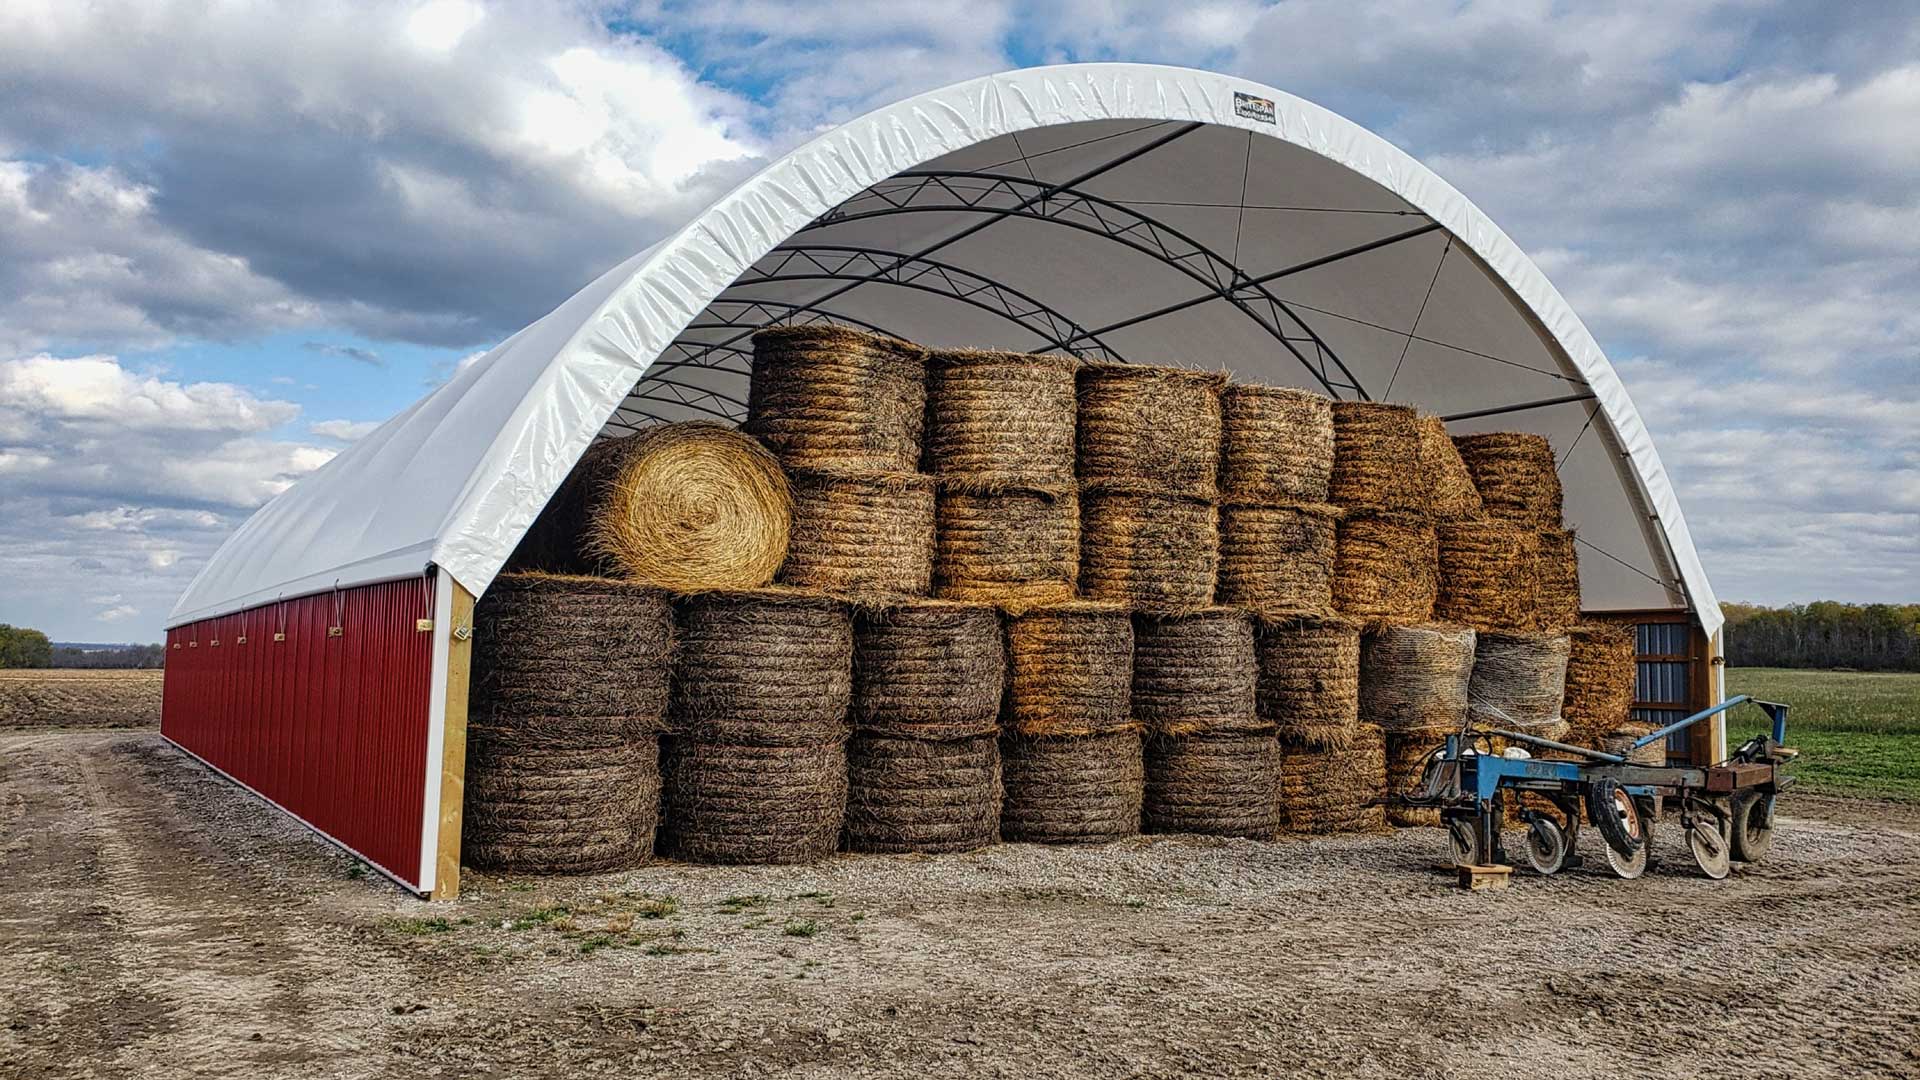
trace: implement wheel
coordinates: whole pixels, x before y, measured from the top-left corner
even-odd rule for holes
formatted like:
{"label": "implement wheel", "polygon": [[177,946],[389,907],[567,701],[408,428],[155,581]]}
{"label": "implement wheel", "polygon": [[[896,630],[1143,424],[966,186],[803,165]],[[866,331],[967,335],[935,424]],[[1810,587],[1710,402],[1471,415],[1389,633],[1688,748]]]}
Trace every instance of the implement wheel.
{"label": "implement wheel", "polygon": [[1746,791],[1735,796],[1731,805],[1731,846],[1733,858],[1745,862],[1757,862],[1769,851],[1773,837],[1776,797],[1773,793],[1758,791]]}
{"label": "implement wheel", "polygon": [[1565,864],[1569,849],[1566,834],[1556,822],[1545,816],[1536,816],[1529,824],[1527,832],[1526,854],[1529,865],[1537,872],[1543,875],[1556,874]]}
{"label": "implement wheel", "polygon": [[1687,829],[1688,844],[1702,873],[1710,879],[1719,880],[1726,878],[1730,872],[1732,859],[1732,844],[1730,836],[1730,822],[1719,815],[1704,811],[1693,817]]}

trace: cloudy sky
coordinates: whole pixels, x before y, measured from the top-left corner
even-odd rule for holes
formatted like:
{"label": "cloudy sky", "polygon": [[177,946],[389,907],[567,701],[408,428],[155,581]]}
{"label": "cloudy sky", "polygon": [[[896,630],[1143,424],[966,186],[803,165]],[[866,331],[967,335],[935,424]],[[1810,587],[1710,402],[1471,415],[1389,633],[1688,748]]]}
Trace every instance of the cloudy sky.
{"label": "cloudy sky", "polygon": [[173,601],[215,546],[247,513],[494,344],[811,132],[908,94],[996,70],[1049,62],[1126,59],[1204,66],[1271,83],[1350,116],[1408,150],[1468,194],[1538,260],[1607,348],[1647,417],[1721,596],[1761,602],[1920,599],[1920,11],[1907,2],[1432,3],[1427,0],[1167,3],[710,0],[602,5],[431,0],[363,5],[7,2],[0,5],[0,621],[36,626],[63,640],[154,640]]}

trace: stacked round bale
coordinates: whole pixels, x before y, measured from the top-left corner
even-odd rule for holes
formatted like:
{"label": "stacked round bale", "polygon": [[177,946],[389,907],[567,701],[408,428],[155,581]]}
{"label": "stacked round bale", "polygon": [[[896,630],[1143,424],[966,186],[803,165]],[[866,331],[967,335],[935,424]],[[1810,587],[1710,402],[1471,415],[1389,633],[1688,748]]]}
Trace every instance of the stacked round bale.
{"label": "stacked round bale", "polygon": [[1380,804],[1385,778],[1382,738],[1378,725],[1362,723],[1359,711],[1360,626],[1345,617],[1303,615],[1259,622],[1256,631],[1256,715],[1275,726],[1281,762],[1279,822],[1283,830],[1297,832],[1332,832],[1374,827],[1383,822]]}
{"label": "stacked round bale", "polygon": [[1474,665],[1468,693],[1468,716],[1478,725],[1519,731],[1551,739],[1564,740],[1568,728],[1561,715],[1570,645],[1565,634],[1521,631],[1485,632],[1476,634]]}
{"label": "stacked round bale", "polygon": [[1331,501],[1344,511],[1338,527],[1333,589],[1335,606],[1341,613],[1370,624],[1418,624],[1432,619],[1437,592],[1437,550],[1429,487],[1421,467],[1422,439],[1419,415],[1410,407],[1377,402],[1341,401],[1332,404],[1335,451],[1329,491]]}
{"label": "stacked round bale", "polygon": [[1635,632],[1627,625],[1586,619],[1568,630],[1569,650],[1561,715],[1569,727],[1569,741],[1581,746],[1598,746],[1601,740],[1630,721],[1636,689],[1637,665]]}
{"label": "stacked round bale", "polygon": [[475,866],[506,871],[595,872],[632,866],[651,856],[660,806],[659,733],[668,700],[668,674],[674,629],[669,599],[659,590],[613,580],[542,574],[505,574],[496,579],[476,608],[464,796],[464,856]]}
{"label": "stacked round bale", "polygon": [[[1418,782],[1427,753],[1450,733],[1461,730],[1468,716],[1470,683],[1475,665],[1476,632],[1469,628],[1440,624],[1380,627],[1367,635],[1362,648],[1360,706],[1361,721],[1379,726],[1384,732],[1388,795],[1406,793]],[[1438,825],[1438,812],[1388,805],[1387,819],[1397,825]]]}
{"label": "stacked round bale", "polygon": [[[1546,437],[1527,433],[1495,432],[1454,437],[1454,441],[1481,495],[1486,523],[1500,523],[1508,535],[1510,547],[1500,548],[1500,559],[1521,558],[1530,565],[1524,574],[1498,567],[1481,572],[1510,575],[1516,589],[1525,586],[1527,619],[1487,629],[1565,629],[1579,620],[1580,606],[1577,558],[1572,534],[1563,528],[1563,493],[1552,448]],[[1472,562],[1471,553],[1462,553],[1461,560]]]}
{"label": "stacked round bale", "polygon": [[847,713],[851,689],[852,624],[847,607],[828,597],[787,588],[703,593],[680,602],[669,721],[671,735],[664,756],[665,789],[661,849],[688,861],[726,863],[795,863],[813,861],[836,850],[847,802]]}
{"label": "stacked round bale", "polygon": [[1329,504],[1329,486],[1334,464],[1334,424],[1331,400],[1303,390],[1236,384],[1222,394],[1222,439],[1220,473],[1220,561],[1216,600],[1271,618],[1300,614],[1323,614],[1332,610],[1338,508]]}
{"label": "stacked round bale", "polygon": [[992,844],[998,838],[1002,791],[997,735],[1005,665],[999,618],[991,606],[924,599],[862,612],[855,621],[850,719],[854,730],[848,749],[848,801],[844,831],[845,847],[859,852],[949,852],[970,850]]}
{"label": "stacked round bale", "polygon": [[1089,600],[1027,609],[1006,619],[1008,678],[1002,718],[1003,802],[1000,833],[1006,840],[1051,843],[1102,843],[1138,834],[1140,829],[1145,780],[1141,728],[1130,712],[1133,629],[1126,607]]}
{"label": "stacked round bale", "polygon": [[1147,832],[1271,838],[1277,830],[1277,746],[1272,722],[1259,717],[1256,707],[1256,666],[1253,621],[1244,610],[1213,606],[1187,615],[1135,617],[1131,713],[1146,731],[1144,823]]}

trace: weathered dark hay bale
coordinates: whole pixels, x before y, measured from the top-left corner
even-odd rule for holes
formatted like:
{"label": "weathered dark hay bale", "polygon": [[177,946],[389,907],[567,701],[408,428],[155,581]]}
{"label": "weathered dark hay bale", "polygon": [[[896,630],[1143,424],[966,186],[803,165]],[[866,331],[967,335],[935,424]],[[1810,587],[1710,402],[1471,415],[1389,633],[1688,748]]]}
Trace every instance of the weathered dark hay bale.
{"label": "weathered dark hay bale", "polygon": [[1468,713],[1469,687],[1475,666],[1476,633],[1468,628],[1436,624],[1432,625],[1379,627],[1366,635],[1362,649],[1360,681],[1360,716],[1363,723],[1377,724],[1390,734],[1402,731],[1457,731],[1464,726]]}
{"label": "weathered dark hay bale", "polygon": [[1421,516],[1367,511],[1351,512],[1339,521],[1332,587],[1335,606],[1341,613],[1364,621],[1415,624],[1432,619],[1438,591],[1438,557],[1436,533],[1431,521]]}
{"label": "weathered dark hay bale", "polygon": [[1081,362],[1073,357],[976,350],[951,350],[929,353],[928,412],[924,459],[926,472],[979,485],[1004,485],[1058,489],[1071,486],[1075,479],[1076,374]]}
{"label": "weathered dark hay bale", "polygon": [[653,849],[660,795],[657,736],[641,736],[600,748],[567,748],[524,744],[496,733],[471,743],[465,769],[462,860],[479,868],[510,872],[561,873],[603,872],[635,866],[649,858]]}
{"label": "weathered dark hay bale", "polygon": [[1138,835],[1141,826],[1145,779],[1142,739],[1136,731],[1061,738],[1003,737],[1001,745],[1004,792],[1000,833],[1007,841],[1047,843],[1101,843]]}
{"label": "weathered dark hay bale", "polygon": [[1469,688],[1469,715],[1479,725],[1533,731],[1559,723],[1570,643],[1565,635],[1513,632],[1483,632],[1476,635],[1474,668]]}
{"label": "weathered dark hay bale", "polygon": [[1434,609],[1434,618],[1486,630],[1532,627],[1538,606],[1537,535],[1532,529],[1493,519],[1477,519],[1437,524],[1438,586]]}
{"label": "weathered dark hay bale", "polygon": [[1203,608],[1213,603],[1219,556],[1216,508],[1210,503],[1158,492],[1106,489],[1083,492],[1079,586],[1086,597],[1125,604],[1138,610],[1175,613]]}
{"label": "weathered dark hay bale", "polygon": [[1344,747],[1317,750],[1281,743],[1279,794],[1281,831],[1312,834],[1376,830],[1386,827],[1382,805],[1386,776],[1384,738],[1376,726],[1360,724]]}
{"label": "weathered dark hay bale", "polygon": [[788,556],[779,574],[782,583],[822,591],[844,598],[863,601],[900,596],[925,596],[931,584],[934,544],[934,480],[918,473],[862,474],[792,473],[793,509]]}
{"label": "weathered dark hay bale", "polygon": [[1220,509],[1220,557],[1215,596],[1217,602],[1250,610],[1264,616],[1331,612],[1333,604],[1332,574],[1337,551],[1338,508],[1324,504],[1262,506],[1229,504]]}
{"label": "weathered dark hay bale", "polygon": [[747,419],[741,430],[760,438],[789,470],[906,473],[919,468],[926,401],[926,352],[916,345],[835,325],[766,327],[755,334]]}
{"label": "weathered dark hay bale", "polygon": [[1598,748],[1611,753],[1622,755],[1632,764],[1659,767],[1667,765],[1667,740],[1659,740],[1637,751],[1629,749],[1633,742],[1657,730],[1657,726],[1641,722],[1630,722],[1622,725],[1600,740]]}
{"label": "weathered dark hay bale", "polygon": [[1148,737],[1145,747],[1146,774],[1143,819],[1146,833],[1179,833],[1271,839],[1278,831],[1278,776],[1280,751],[1272,733],[1214,733],[1173,737]]}
{"label": "weathered dark hay bale", "polygon": [[1283,744],[1308,747],[1341,747],[1353,739],[1359,726],[1360,627],[1356,622],[1335,616],[1298,618],[1257,624],[1256,635],[1257,681],[1256,714],[1276,727]]}
{"label": "weathered dark hay bale", "polygon": [[1222,396],[1223,427],[1220,478],[1222,502],[1258,505],[1315,504],[1327,502],[1334,457],[1333,401],[1320,395],[1297,389],[1252,385],[1227,386]]}
{"label": "weathered dark hay bale", "polygon": [[1551,445],[1545,437],[1528,433],[1497,432],[1453,437],[1453,441],[1470,472],[1487,516],[1539,529],[1559,528],[1562,520],[1562,490]]}
{"label": "weathered dark hay bale", "polygon": [[1417,419],[1420,444],[1420,474],[1429,496],[1428,514],[1439,523],[1479,518],[1483,512],[1482,502],[1469,471],[1447,432],[1444,421],[1434,416],[1422,416]]}
{"label": "weathered dark hay bale", "polygon": [[1569,651],[1561,716],[1571,726],[1571,740],[1580,745],[1598,745],[1599,740],[1630,720],[1637,679],[1636,636],[1631,626],[1588,619],[1568,629]]}
{"label": "weathered dark hay bale", "polygon": [[1535,567],[1537,602],[1534,625],[1543,629],[1563,629],[1579,622],[1582,608],[1577,557],[1574,534],[1560,529],[1545,529],[1537,533],[1535,539],[1536,550]]}
{"label": "weathered dark hay bale", "polygon": [[1149,733],[1164,736],[1184,736],[1211,732],[1271,730],[1271,724],[1256,717],[1256,663],[1252,620],[1243,610],[1216,606],[1183,616],[1135,615],[1131,700],[1133,716],[1144,724]]}
{"label": "weathered dark hay bale", "polygon": [[947,599],[986,602],[1014,610],[1071,600],[1075,591],[1079,565],[1080,535],[1079,501],[1074,489],[1009,488],[983,492],[943,485],[938,495],[933,583],[934,595]]}
{"label": "weathered dark hay bale", "polygon": [[671,738],[662,753],[663,790],[659,851],[687,861],[726,864],[790,864],[817,861],[837,849],[847,800],[846,746],[840,742],[803,746],[741,746]]}
{"label": "weathered dark hay bale", "polygon": [[1378,402],[1337,401],[1332,404],[1335,445],[1334,462],[1329,485],[1329,501],[1344,508],[1426,513],[1429,501],[1428,492],[1420,470],[1421,438],[1417,412],[1411,407]]}
{"label": "weathered dark hay bale", "polygon": [[887,737],[863,733],[855,735],[848,745],[848,802],[844,830],[844,846],[851,851],[878,853],[935,853],[973,850],[996,843],[1003,795],[998,738],[993,735],[947,741]]}
{"label": "weathered dark hay bale", "polygon": [[1082,367],[1078,381],[1077,473],[1085,491],[1114,486],[1134,490],[1151,490],[1208,501],[1216,496],[1222,426],[1221,393],[1228,379],[1224,373],[1112,363],[1090,363]]}
{"label": "weathered dark hay bale", "polygon": [[[1444,743],[1445,732],[1409,730],[1385,732],[1386,794],[1389,800],[1394,796],[1413,793],[1420,787],[1428,755]],[[1390,800],[1385,811],[1387,822],[1398,827],[1439,826],[1441,822],[1439,810],[1395,805]]]}
{"label": "weathered dark hay bale", "polygon": [[1138,730],[1129,708],[1133,643],[1131,618],[1124,606],[1086,601],[1036,608],[1009,617],[1006,624],[1009,664],[1004,724],[1022,735],[1034,738],[1084,736]]}
{"label": "weathered dark hay bale", "polygon": [[847,607],[828,598],[794,590],[770,589],[704,594],[686,599],[678,606],[679,646],[674,666],[670,729],[703,742],[758,746],[792,746],[838,742],[845,737],[851,686],[852,625]]}
{"label": "weathered dark hay bale", "polygon": [[854,623],[853,686],[849,717],[856,730],[877,735],[931,739],[957,739],[996,733],[1005,677],[1005,650],[998,613],[989,606],[923,599],[859,613]]}

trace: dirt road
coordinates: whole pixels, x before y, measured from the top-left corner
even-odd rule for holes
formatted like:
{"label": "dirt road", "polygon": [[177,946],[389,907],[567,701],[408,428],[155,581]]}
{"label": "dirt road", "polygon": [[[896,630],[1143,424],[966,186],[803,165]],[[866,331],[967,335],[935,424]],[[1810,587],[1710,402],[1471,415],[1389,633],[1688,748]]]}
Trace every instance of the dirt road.
{"label": "dirt road", "polygon": [[1442,845],[1437,831],[1270,844],[1153,837],[1088,851],[1013,845],[965,857],[843,857],[814,868],[730,869],[668,865],[581,880],[469,877],[469,898],[450,906],[416,902],[145,732],[38,732],[0,736],[0,1077],[1007,1076],[1614,1077],[1628,1072],[1701,1077],[1920,1076],[1920,815],[1896,805],[1796,799],[1769,861],[1718,884],[1696,877],[1669,835],[1661,869],[1635,884],[1581,871],[1551,879],[1523,876],[1504,894],[1461,894],[1436,869]]}

